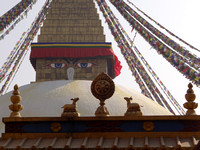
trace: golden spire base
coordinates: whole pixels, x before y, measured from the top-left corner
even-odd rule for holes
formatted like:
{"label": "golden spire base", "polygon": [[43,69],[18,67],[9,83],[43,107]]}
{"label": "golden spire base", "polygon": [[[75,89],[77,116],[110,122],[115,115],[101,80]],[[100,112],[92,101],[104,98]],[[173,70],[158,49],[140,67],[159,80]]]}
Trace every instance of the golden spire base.
{"label": "golden spire base", "polygon": [[185,93],[185,97],[188,102],[184,103],[183,107],[184,105],[184,108],[188,109],[187,110],[186,115],[197,115],[195,110],[193,109],[196,109],[198,107],[198,103],[195,103],[194,101],[196,98],[196,94],[195,96],[194,92],[192,88],[193,86],[190,82],[188,85],[189,90],[188,88],[187,93],[186,95]]}
{"label": "golden spire base", "polygon": [[22,98],[21,99],[20,92],[18,90],[18,85],[15,85],[14,88],[13,94],[10,99],[12,100],[10,101],[14,104],[9,105],[9,109],[12,111],[10,115],[10,117],[21,117],[21,114],[18,112],[21,111],[23,108],[24,107],[20,104],[19,104]]}
{"label": "golden spire base", "polygon": [[105,107],[105,103],[104,105],[99,104],[102,105],[98,107],[95,113],[95,116],[100,117],[108,117],[110,115],[108,111],[106,105]]}

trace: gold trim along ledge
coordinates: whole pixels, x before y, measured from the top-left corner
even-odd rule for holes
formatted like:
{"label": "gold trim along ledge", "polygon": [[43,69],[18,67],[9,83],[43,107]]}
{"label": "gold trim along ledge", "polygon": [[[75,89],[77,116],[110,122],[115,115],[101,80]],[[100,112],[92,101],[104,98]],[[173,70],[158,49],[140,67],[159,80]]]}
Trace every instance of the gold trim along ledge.
{"label": "gold trim along ledge", "polygon": [[128,117],[130,116],[124,117],[126,116],[119,116],[101,117],[78,117],[70,118],[52,117],[23,117],[17,118],[7,117],[3,118],[3,122],[19,122],[24,121],[22,122],[35,121],[68,121],[73,120],[82,121],[93,120],[91,121],[100,120],[147,120],[151,121],[156,120],[200,120],[200,116],[199,115],[196,115],[192,116],[134,116]]}

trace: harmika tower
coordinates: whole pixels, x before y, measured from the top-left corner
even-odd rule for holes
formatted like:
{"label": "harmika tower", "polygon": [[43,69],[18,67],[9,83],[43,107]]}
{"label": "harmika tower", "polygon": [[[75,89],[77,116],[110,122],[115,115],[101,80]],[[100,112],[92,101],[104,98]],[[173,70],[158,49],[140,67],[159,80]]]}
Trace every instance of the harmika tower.
{"label": "harmika tower", "polygon": [[51,6],[43,25],[41,29],[41,33],[38,37],[38,43],[33,43],[32,46],[31,58],[31,62],[33,66],[36,71],[36,82],[44,81],[59,80],[93,80],[100,72],[105,72],[113,78],[120,74],[121,65],[117,58],[113,53],[111,43],[105,43],[105,36],[103,33],[103,28],[93,1],[91,0],[53,0]]}

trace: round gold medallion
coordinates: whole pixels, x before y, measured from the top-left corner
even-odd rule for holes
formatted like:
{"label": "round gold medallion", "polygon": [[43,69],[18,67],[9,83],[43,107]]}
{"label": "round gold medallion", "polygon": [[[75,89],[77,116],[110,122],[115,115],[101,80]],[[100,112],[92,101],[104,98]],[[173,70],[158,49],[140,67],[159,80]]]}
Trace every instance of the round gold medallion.
{"label": "round gold medallion", "polygon": [[153,122],[147,121],[149,122],[144,122],[143,127],[145,131],[150,131],[154,130],[154,126]]}
{"label": "round gold medallion", "polygon": [[61,124],[57,122],[53,122],[55,123],[51,123],[51,127],[50,127],[53,132],[59,132],[61,129]]}
{"label": "round gold medallion", "polygon": [[108,81],[104,80],[99,80],[101,81],[97,81],[95,85],[95,90],[97,94],[102,95],[107,94],[110,90],[110,83]]}
{"label": "round gold medallion", "polygon": [[96,77],[93,81],[91,85],[91,91],[94,96],[98,99],[101,100],[105,100],[109,98],[114,94],[115,88],[114,82],[112,80],[107,74],[103,73],[102,73]]}

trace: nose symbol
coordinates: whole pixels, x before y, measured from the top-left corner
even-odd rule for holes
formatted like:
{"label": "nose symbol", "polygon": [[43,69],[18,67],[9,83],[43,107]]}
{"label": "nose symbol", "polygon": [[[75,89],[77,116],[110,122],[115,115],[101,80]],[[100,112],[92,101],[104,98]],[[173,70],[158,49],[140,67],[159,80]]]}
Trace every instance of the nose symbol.
{"label": "nose symbol", "polygon": [[71,67],[67,69],[67,74],[68,80],[73,80],[74,76],[74,72],[75,72],[74,68]]}

